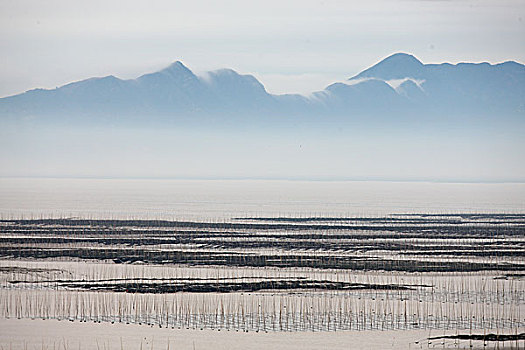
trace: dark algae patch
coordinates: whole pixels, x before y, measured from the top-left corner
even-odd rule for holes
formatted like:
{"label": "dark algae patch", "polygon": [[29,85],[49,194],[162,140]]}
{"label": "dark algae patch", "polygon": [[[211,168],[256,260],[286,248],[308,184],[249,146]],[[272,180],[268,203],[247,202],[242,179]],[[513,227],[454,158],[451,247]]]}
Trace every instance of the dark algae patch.
{"label": "dark algae patch", "polygon": [[[342,291],[349,290],[410,290],[411,286],[398,285],[351,283],[329,281],[309,280],[303,278],[299,279],[277,280],[267,279],[260,281],[183,281],[172,280],[169,282],[160,282],[154,279],[139,280],[133,281],[127,280],[123,280],[118,283],[108,283],[104,281],[42,281],[39,283],[55,283],[62,287],[74,289],[137,293],[151,293],[158,294],[182,292],[207,293],[214,292],[220,293],[239,292],[274,291],[309,290],[338,290]],[[13,284],[26,283],[22,281],[9,281]]]}
{"label": "dark algae patch", "polygon": [[490,342],[501,342],[512,341],[525,340],[525,333],[513,334],[495,334],[491,333],[489,334],[465,334],[451,335],[431,337],[427,340],[451,339],[464,340],[470,340]]}

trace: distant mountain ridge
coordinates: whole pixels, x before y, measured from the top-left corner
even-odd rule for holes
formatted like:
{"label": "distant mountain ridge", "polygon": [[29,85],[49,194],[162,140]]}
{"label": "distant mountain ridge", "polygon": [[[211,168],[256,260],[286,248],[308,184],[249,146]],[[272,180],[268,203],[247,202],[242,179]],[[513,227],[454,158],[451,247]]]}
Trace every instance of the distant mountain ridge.
{"label": "distant mountain ridge", "polygon": [[209,72],[203,76],[197,76],[181,62],[177,61],[160,71],[143,75],[135,79],[125,80],[110,76],[79,81],[52,90],[38,89],[0,99],[0,118],[89,118],[100,115],[124,119],[128,116],[149,119],[161,118],[173,120],[215,115],[225,118],[249,118],[253,116],[294,117],[317,117],[358,118],[363,116],[392,115],[429,115],[437,117],[455,115],[488,115],[494,118],[502,116],[525,119],[525,66],[512,61],[492,65],[488,63],[424,64],[415,57],[404,53],[397,53],[386,58],[360,73],[343,82],[338,82],[308,96],[292,94],[277,95],[269,94],[261,83],[252,75],[243,75],[229,69],[225,69]]}

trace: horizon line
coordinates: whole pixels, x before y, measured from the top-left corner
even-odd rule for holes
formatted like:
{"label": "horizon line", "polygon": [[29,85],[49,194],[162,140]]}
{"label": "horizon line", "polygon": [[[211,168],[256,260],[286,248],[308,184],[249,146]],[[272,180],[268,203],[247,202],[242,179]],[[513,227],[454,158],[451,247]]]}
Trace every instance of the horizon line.
{"label": "horizon line", "polygon": [[191,181],[278,181],[301,182],[366,182],[419,183],[468,184],[525,184],[525,179],[478,179],[430,178],[420,177],[416,178],[376,177],[301,177],[297,176],[283,177],[230,176],[114,176],[92,175],[18,175],[0,175],[0,180],[5,179],[50,179],[95,180],[168,180]]}

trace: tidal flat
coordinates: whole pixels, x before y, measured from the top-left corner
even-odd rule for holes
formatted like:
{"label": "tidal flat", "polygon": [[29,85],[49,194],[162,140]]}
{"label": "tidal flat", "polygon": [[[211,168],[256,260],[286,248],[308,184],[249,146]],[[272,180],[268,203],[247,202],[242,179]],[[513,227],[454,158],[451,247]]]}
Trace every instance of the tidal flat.
{"label": "tidal flat", "polygon": [[[244,196],[241,202],[261,209],[231,213],[230,206],[240,200],[221,201],[194,201],[191,215],[176,217],[114,214],[104,216],[94,211],[97,197],[77,200],[84,210],[91,200],[92,210],[85,215],[44,212],[40,194],[26,215],[3,211],[0,224],[0,343],[3,348],[18,349],[47,348],[120,349],[206,349],[212,346],[218,349],[253,348],[313,349],[502,348],[516,349],[525,347],[525,216],[514,202],[514,210],[502,211],[493,198],[494,213],[487,210],[491,203],[480,201],[474,210],[458,210],[465,204],[457,200],[442,204],[447,211],[435,212],[409,211],[397,199],[386,206],[398,204],[399,209],[390,214],[375,214],[309,212],[312,203],[296,200],[286,204],[304,211],[294,214],[273,209],[257,191],[258,201]],[[193,213],[216,202],[215,218],[208,215],[198,219]],[[131,201],[135,213],[145,209],[144,199]],[[324,208],[330,208],[331,203],[317,203]]]}

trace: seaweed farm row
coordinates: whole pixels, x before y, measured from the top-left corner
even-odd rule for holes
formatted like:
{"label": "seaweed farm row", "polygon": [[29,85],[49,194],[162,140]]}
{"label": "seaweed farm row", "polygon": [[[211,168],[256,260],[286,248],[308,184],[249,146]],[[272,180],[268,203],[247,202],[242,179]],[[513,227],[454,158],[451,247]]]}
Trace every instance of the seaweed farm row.
{"label": "seaweed farm row", "polygon": [[[65,261],[47,261],[43,262],[3,260],[1,264],[0,316],[10,318],[33,318],[91,322],[132,323],[194,329],[205,328],[250,331],[307,331],[437,329],[448,330],[503,329],[516,330],[524,327],[525,297],[521,277],[489,274],[444,274],[426,275],[420,274],[362,273],[339,271],[301,269],[289,270],[275,269],[191,267],[163,265],[144,265]],[[253,291],[253,282],[264,284],[266,288]],[[245,287],[238,289],[219,288],[236,284]],[[293,284],[304,280],[304,284]]]}
{"label": "seaweed farm row", "polygon": [[238,217],[220,221],[99,220],[76,218],[3,219],[0,223],[0,317],[15,318],[55,319],[76,322],[101,322],[141,324],[180,329],[209,329],[254,332],[430,329],[456,332],[476,336],[495,329],[501,334],[522,334],[525,326],[525,214],[408,214],[383,217],[273,217]]}
{"label": "seaweed farm row", "polygon": [[426,272],[481,271],[486,270],[521,271],[525,265],[525,217],[521,215],[421,215],[412,215],[381,218],[235,218],[228,222],[208,222],[125,220],[42,219],[34,220],[0,220],[0,256],[18,258],[56,258],[67,257],[83,259],[111,260],[117,263],[129,263],[138,262],[160,264],[212,265],[266,267],[302,267],[307,268]]}

